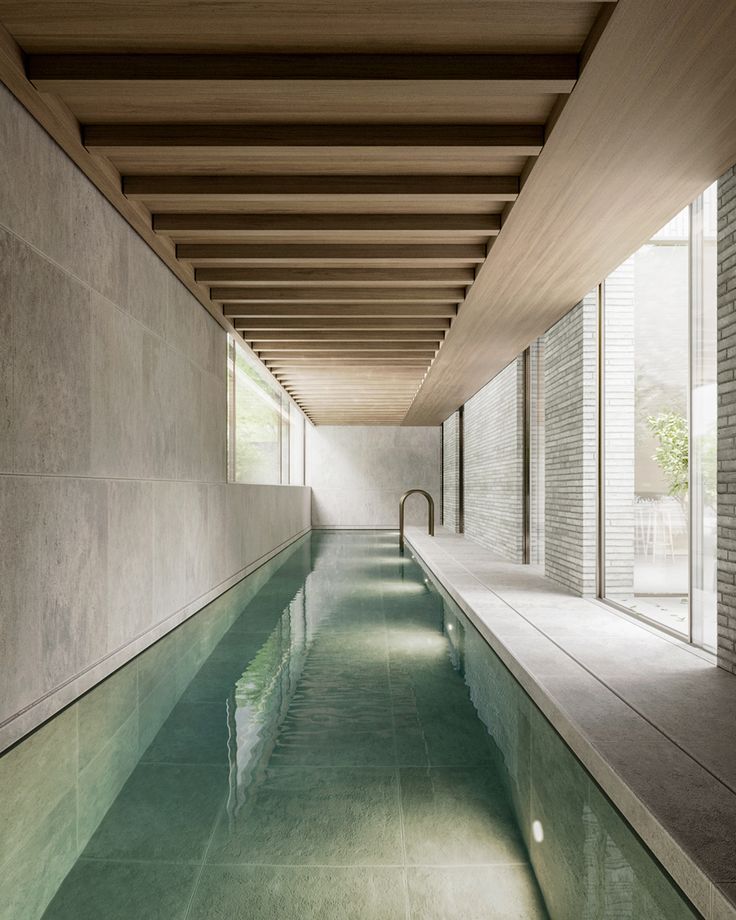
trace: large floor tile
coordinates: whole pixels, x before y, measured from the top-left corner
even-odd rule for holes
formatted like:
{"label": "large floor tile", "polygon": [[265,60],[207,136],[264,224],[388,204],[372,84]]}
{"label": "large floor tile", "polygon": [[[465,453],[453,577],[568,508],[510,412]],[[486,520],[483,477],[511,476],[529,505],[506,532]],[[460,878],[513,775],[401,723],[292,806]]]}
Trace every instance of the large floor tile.
{"label": "large floor tile", "polygon": [[270,768],[261,782],[254,785],[239,813],[233,816],[226,813],[220,820],[208,854],[208,861],[289,865],[339,865],[396,864],[401,861],[401,835],[395,770],[379,768],[285,768]]}
{"label": "large floor tile", "polygon": [[409,896],[412,920],[499,920],[547,920],[547,913],[531,867],[527,866],[481,866],[444,868],[430,867],[414,868],[407,871]]}
{"label": "large floor tile", "polygon": [[83,855],[92,858],[188,861],[201,859],[210,836],[220,806],[224,801],[227,789],[225,769],[209,766],[182,766],[151,764],[141,764],[135,770],[87,846]]}
{"label": "large floor tile", "polygon": [[188,920],[306,920],[405,920],[406,915],[403,870],[391,868],[314,868],[310,869],[250,866],[207,866],[203,872]]}
{"label": "large floor tile", "polygon": [[80,859],[67,877],[44,915],[43,920],[130,920],[183,920],[199,869],[196,865],[141,863]]}
{"label": "large floor tile", "polygon": [[228,739],[229,735],[228,712],[224,703],[192,702],[179,702],[175,707],[142,757],[142,762],[165,763],[228,765]]}
{"label": "large floor tile", "polygon": [[489,767],[467,768],[400,768],[401,792],[408,864],[434,865],[513,864],[526,861],[526,854],[510,806],[498,777]]}
{"label": "large floor tile", "polygon": [[390,726],[361,731],[358,725],[344,723],[319,730],[301,730],[297,728],[280,732],[269,763],[274,766],[395,766],[394,734]]}

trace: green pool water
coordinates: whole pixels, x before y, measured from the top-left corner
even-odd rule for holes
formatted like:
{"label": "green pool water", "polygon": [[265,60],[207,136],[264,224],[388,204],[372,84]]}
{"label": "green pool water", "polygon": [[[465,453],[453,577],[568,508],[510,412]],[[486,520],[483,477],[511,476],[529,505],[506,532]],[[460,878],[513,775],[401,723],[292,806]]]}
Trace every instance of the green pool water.
{"label": "green pool water", "polygon": [[[75,781],[77,854],[42,916],[49,920],[195,920],[459,918],[670,919],[696,916],[470,623],[432,584],[410,553],[400,556],[396,534],[383,532],[315,532],[303,539],[253,597],[237,587],[77,703],[77,757],[87,744],[91,762],[109,751],[93,782]],[[104,798],[108,773],[124,760],[110,805]],[[18,907],[0,916],[32,918]],[[83,805],[101,795],[105,810]],[[130,706],[119,703],[130,683]]]}

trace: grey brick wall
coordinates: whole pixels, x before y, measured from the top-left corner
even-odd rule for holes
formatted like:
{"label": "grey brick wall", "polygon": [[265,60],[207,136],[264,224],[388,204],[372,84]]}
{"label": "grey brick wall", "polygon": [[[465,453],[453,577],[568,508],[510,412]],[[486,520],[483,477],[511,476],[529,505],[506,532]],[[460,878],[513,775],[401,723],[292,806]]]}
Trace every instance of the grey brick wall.
{"label": "grey brick wall", "polygon": [[718,181],[718,641],[718,661],[720,666],[736,674],[736,167],[732,167]]}
{"label": "grey brick wall", "polygon": [[604,327],[604,472],[605,494],[605,596],[630,605],[634,598],[635,509],[635,461],[634,264],[633,258],[625,262],[607,278],[605,288]]}
{"label": "grey brick wall", "polygon": [[464,515],[465,535],[513,562],[522,562],[523,522],[523,359],[517,358],[464,405]]}
{"label": "grey brick wall", "polygon": [[544,339],[545,371],[545,570],[548,577],[582,595],[594,595],[596,590],[597,445],[597,293],[591,293],[548,332]]}
{"label": "grey brick wall", "polygon": [[529,525],[530,529],[529,560],[530,564],[543,564],[545,549],[544,545],[545,457],[544,406],[544,343],[542,337],[531,344],[529,348],[529,411],[530,415],[529,436],[530,477],[529,486]]}
{"label": "grey brick wall", "polygon": [[443,451],[443,499],[442,518],[444,526],[454,532],[459,532],[460,527],[460,414],[457,410],[442,425]]}

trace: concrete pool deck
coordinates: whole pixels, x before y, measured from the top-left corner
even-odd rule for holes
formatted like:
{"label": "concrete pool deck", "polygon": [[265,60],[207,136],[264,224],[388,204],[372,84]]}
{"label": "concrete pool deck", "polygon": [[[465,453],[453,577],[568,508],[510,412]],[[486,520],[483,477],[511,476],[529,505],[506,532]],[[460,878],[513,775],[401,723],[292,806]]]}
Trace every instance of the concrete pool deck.
{"label": "concrete pool deck", "polygon": [[736,918],[736,678],[715,666],[712,657],[590,599],[577,597],[544,577],[540,568],[509,563],[462,536],[439,528],[435,537],[429,537],[418,527],[407,528],[407,551],[415,553],[475,625],[623,815],[703,916],[709,920]]}

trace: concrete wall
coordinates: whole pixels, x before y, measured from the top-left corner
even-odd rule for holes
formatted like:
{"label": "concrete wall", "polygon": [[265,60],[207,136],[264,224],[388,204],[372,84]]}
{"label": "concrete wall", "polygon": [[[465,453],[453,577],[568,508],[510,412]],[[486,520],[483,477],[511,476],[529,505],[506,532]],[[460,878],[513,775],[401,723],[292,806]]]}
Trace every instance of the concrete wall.
{"label": "concrete wall", "polygon": [[[185,693],[194,687],[193,699],[211,679],[205,661],[235,621],[243,656],[239,661],[240,673],[259,667],[253,662],[266,639],[263,617],[255,617],[251,634],[247,606],[277,571],[280,577],[269,585],[269,601],[303,623],[304,613],[300,605],[290,603],[302,584],[304,567],[311,562],[311,546],[306,538],[293,543],[164,638],[140,654],[0,758],[0,892],[0,920],[41,920],[44,910],[136,767],[150,770],[151,755],[138,762],[169,717],[178,729],[193,704]],[[277,630],[269,641],[292,641],[293,632]],[[282,704],[282,685],[273,689]],[[272,705],[274,719],[282,707]],[[228,718],[224,706],[220,718]],[[140,916],[131,909],[130,917]]]}
{"label": "concrete wall", "polygon": [[597,292],[587,297],[547,332],[544,343],[545,353],[545,572],[548,577],[582,595],[595,595],[596,588],[597,534]]}
{"label": "concrete wall", "polygon": [[523,507],[524,383],[522,358],[517,358],[464,405],[464,526],[466,536],[513,562],[523,562]]}
{"label": "concrete wall", "polygon": [[460,489],[461,481],[460,477],[461,451],[461,429],[462,421],[460,412],[456,410],[443,424],[442,428],[443,448],[442,452],[443,470],[442,496],[443,508],[442,521],[445,528],[458,533],[461,529],[461,494]]}
{"label": "concrete wall", "polygon": [[309,492],[302,488],[226,485],[226,334],[4,88],[0,87],[0,586],[0,749],[7,746],[181,621],[309,524]]}
{"label": "concrete wall", "polygon": [[[441,427],[345,426],[307,426],[306,455],[306,482],[312,489],[312,523],[314,527],[333,527],[398,528],[398,501],[402,493],[411,488],[422,488],[433,496],[438,516],[440,496],[440,455]],[[407,523],[424,524],[427,514],[426,501],[420,496],[412,496],[407,502]]]}
{"label": "concrete wall", "polygon": [[718,469],[718,571],[717,578],[718,600],[718,661],[720,666],[736,674],[736,167],[732,167],[718,182]]}

